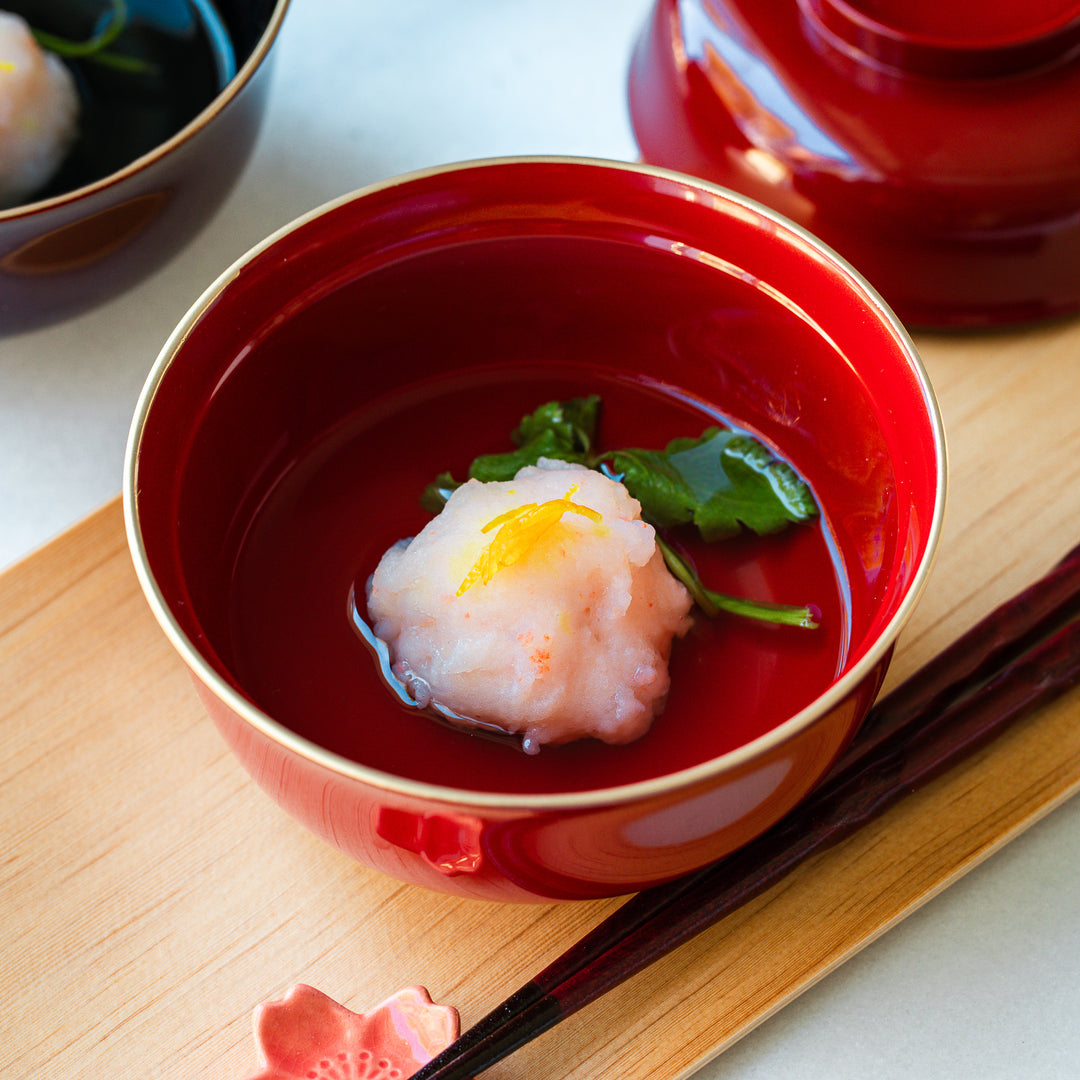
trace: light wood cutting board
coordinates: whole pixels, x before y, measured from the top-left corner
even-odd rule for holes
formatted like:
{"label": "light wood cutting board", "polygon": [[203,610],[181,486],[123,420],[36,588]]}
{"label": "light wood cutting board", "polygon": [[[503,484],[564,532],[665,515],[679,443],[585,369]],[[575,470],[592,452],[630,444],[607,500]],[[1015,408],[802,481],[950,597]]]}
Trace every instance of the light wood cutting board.
{"label": "light wood cutting board", "polygon": [[[391,881],[352,863],[305,832],[256,789],[223,746],[142,599],[127,555],[119,505],[112,503],[0,578],[0,972],[9,991],[0,1014],[0,1076],[246,1078],[258,1068],[250,1021],[252,1008],[298,982],[309,982],[357,1011],[367,1009],[407,984],[422,983],[438,1002],[457,1006],[467,1026],[617,906],[619,901],[547,906],[503,906],[443,897]],[[485,1075],[634,1080],[680,1077],[710,1058],[1055,806],[1080,787],[1080,695],[1071,694],[1022,723],[989,748],[839,847],[803,866],[770,892]],[[1037,577],[1080,538],[1080,325],[1071,323],[1013,333],[918,340],[941,401],[952,457],[950,505],[940,557],[922,603],[900,642],[889,683],[909,673],[1003,599]]]}

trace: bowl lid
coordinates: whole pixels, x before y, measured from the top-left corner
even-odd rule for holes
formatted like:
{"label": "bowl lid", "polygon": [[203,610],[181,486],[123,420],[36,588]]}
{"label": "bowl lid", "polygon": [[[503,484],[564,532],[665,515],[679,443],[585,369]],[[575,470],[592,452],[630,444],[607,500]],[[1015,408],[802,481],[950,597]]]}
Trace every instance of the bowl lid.
{"label": "bowl lid", "polygon": [[970,78],[1012,75],[1060,61],[1080,47],[1080,4],[1073,0],[1026,0],[1021,5],[1012,0],[797,0],[804,16],[814,29],[842,51],[858,53],[876,63],[910,73],[941,77]]}

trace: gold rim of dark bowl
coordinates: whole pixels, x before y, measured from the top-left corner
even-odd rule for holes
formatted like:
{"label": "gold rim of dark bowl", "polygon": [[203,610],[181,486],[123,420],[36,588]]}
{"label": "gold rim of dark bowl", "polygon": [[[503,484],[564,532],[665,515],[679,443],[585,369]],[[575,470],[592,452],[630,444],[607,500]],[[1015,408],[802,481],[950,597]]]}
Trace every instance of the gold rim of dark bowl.
{"label": "gold rim of dark bowl", "polygon": [[230,81],[218,93],[208,105],[171,137],[121,168],[95,181],[45,199],[20,204],[0,210],[0,224],[6,221],[41,214],[77,201],[97,192],[106,190],[125,179],[146,169],[169,154],[209,124],[241,91],[250,81],[258,67],[263,63],[278,35],[287,10],[292,0],[277,0],[268,23],[251,53]]}

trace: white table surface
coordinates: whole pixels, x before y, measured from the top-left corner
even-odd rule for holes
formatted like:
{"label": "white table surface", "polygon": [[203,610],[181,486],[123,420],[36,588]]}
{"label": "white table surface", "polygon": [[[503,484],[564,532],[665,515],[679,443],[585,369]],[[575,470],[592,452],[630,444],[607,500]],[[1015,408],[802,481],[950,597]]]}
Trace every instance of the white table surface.
{"label": "white table surface", "polygon": [[[123,447],[138,391],[161,345],[185,310],[220,271],[273,229],[333,197],[395,174],[443,162],[515,153],[561,153],[627,159],[637,156],[626,108],[625,81],[631,46],[651,3],[647,0],[293,0],[278,47],[267,117],[255,154],[239,185],[207,230],[155,276],[125,296],[62,325],[0,340],[0,568],[10,565],[120,492]],[[1080,1077],[1080,800],[1072,800],[699,1071],[700,1080],[801,1080]]]}

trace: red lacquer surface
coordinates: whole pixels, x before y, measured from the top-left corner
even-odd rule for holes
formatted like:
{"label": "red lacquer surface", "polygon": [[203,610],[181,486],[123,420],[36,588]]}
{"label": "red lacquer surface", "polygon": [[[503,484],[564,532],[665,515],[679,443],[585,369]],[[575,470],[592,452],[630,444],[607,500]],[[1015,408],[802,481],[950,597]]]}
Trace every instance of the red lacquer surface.
{"label": "red lacquer surface", "polygon": [[761,200],[808,228],[854,263],[907,323],[935,326],[998,325],[1059,315],[1080,309],[1080,7],[1061,0],[1022,4],[969,2],[903,3],[894,0],[658,0],[636,46],[629,79],[633,126],[645,161],[691,172]]}
{"label": "red lacquer surface", "polygon": [[[840,264],[756,210],[663,174],[575,162],[509,162],[445,171],[369,192],[301,225],[261,253],[200,312],[152,381],[131,496],[166,627],[179,632],[210,711],[247,768],[291,813],[354,856],[411,881],[483,896],[514,899],[600,895],[628,890],[699,865],[760,831],[804,794],[850,736],[877,688],[894,634],[928,567],[941,511],[943,452],[934,406],[901,334]],[[389,544],[423,526],[417,492],[444,467],[461,473],[474,454],[501,447],[520,416],[544,399],[595,390],[604,396],[603,442],[654,447],[725,417],[746,425],[795,462],[822,500],[824,524],[768,540],[699,552],[708,581],[720,588],[821,605],[821,632],[717,623],[679,645],[671,704],[645,741],[623,749],[587,743],[528,757],[399,710],[347,620],[346,598]],[[808,713],[783,739],[767,734],[802,708]],[[728,754],[755,739],[760,751],[737,761]],[[237,690],[260,707],[252,712],[231,694]]]}
{"label": "red lacquer surface", "polygon": [[[698,434],[718,417],[620,374],[619,364],[631,356],[644,370],[652,353],[680,381],[667,349],[629,326],[609,328],[605,345],[559,348],[565,369],[510,364],[493,371],[471,368],[390,394],[356,414],[309,450],[267,490],[254,493],[258,509],[236,549],[226,548],[207,590],[228,597],[227,626],[213,622],[216,644],[247,693],[267,712],[321,746],[384,771],[427,782],[502,792],[586,790],[643,780],[715,757],[767,732],[825,691],[849,658],[848,565],[856,563],[859,537],[831,519],[772,538],[747,538],[709,546],[686,539],[706,581],[722,591],[780,602],[810,602],[822,611],[820,631],[811,632],[732,619],[699,619],[692,633],[674,648],[669,706],[646,737],[619,749],[589,739],[531,756],[492,740],[462,734],[400,705],[386,687],[346,612],[346,599],[355,582],[359,595],[383,552],[400,538],[415,535],[430,518],[417,502],[425,485],[446,467],[462,478],[474,455],[512,447],[508,436],[523,415],[544,401],[600,392],[604,400],[601,446],[661,446],[679,434]],[[509,258],[559,277],[569,296],[598,270],[583,254],[557,241],[546,257],[506,253]],[[862,643],[882,568],[855,570],[856,639]],[[895,495],[887,453],[881,444],[866,448],[878,461],[877,486],[856,491],[865,504],[887,507]],[[822,347],[796,320],[778,321],[773,347],[789,355]],[[494,297],[506,267],[493,251],[472,287]],[[824,534],[835,530],[849,563],[835,567]],[[823,474],[824,497],[838,503],[835,478]],[[443,348],[434,340],[407,346],[430,354]],[[360,305],[385,291],[371,282]],[[659,288],[656,299],[671,311],[676,303]],[[447,328],[437,322],[424,325],[438,339]],[[897,538],[885,534],[881,542],[891,550]],[[476,349],[487,349],[480,335],[473,335]],[[414,286],[420,270],[409,267]]]}

